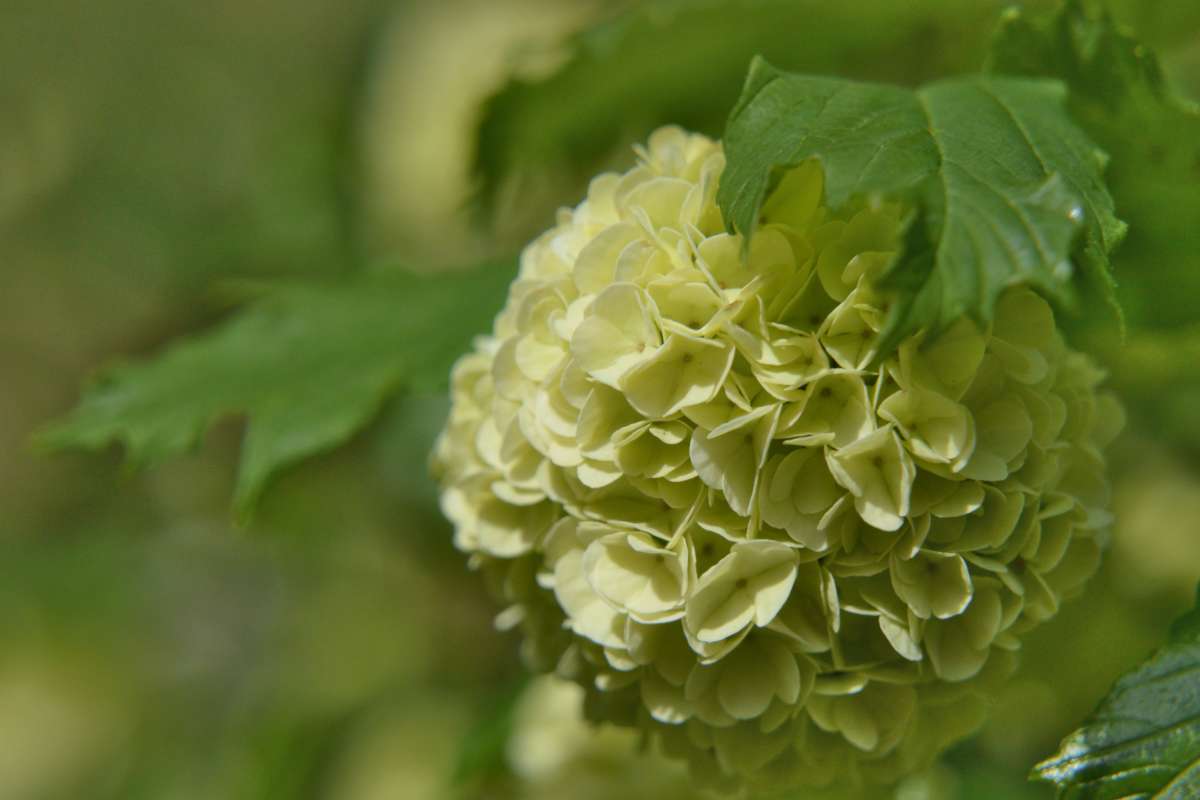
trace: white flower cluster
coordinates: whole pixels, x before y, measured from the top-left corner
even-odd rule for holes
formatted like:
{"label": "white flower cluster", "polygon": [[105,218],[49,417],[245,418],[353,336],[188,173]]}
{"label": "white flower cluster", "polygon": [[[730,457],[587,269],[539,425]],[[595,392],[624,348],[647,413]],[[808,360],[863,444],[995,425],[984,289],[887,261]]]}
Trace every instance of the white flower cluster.
{"label": "white flower cluster", "polygon": [[821,783],[850,771],[888,780],[919,765],[980,721],[980,686],[1003,667],[1020,634],[1049,616],[1097,567],[1109,493],[1101,450],[1121,426],[1120,408],[1095,389],[1102,376],[1086,357],[1065,347],[1048,304],[1026,288],[1006,289],[988,331],[964,319],[936,337],[914,335],[878,365],[874,347],[888,304],[871,282],[896,256],[905,220],[901,207],[876,202],[836,215],[822,206],[822,173],[812,161],[788,173],[768,200],[752,241],[727,233],[714,196],[725,163],[718,143],[669,127],[652,135],[634,170],[595,178],[585,201],[529,246],[496,327],[453,371],[453,410],[433,458],[457,541],[509,605],[500,621],[524,628],[527,658],[585,685],[590,716],[644,728],[707,775],[734,782]]}

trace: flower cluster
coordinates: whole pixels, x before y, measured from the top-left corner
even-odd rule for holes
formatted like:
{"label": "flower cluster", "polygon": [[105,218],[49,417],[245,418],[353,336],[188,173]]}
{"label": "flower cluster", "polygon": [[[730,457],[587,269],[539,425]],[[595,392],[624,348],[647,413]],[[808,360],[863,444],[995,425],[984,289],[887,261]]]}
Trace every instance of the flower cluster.
{"label": "flower cluster", "polygon": [[901,206],[871,201],[835,214],[822,206],[823,174],[813,161],[786,174],[763,208],[760,227],[749,242],[727,232],[714,198],[725,160],[718,143],[671,127],[654,133],[631,172],[596,177],[585,201],[529,246],[496,327],[453,370],[453,410],[433,458],[456,541],[508,605],[499,621],[523,628],[526,658],[585,685],[590,716],[645,729],[704,775],[733,782],[822,783],[849,771],[885,781],[915,767],[979,723],[984,685],[1004,673],[1020,634],[1051,616],[1097,567],[1109,493],[1101,451],[1120,426],[1120,407],[1095,389],[1103,376],[1087,358],[1064,345],[1048,304],[1027,288],[1007,288],[986,331],[965,318],[934,337],[918,333],[882,360],[874,350],[889,302],[873,281],[896,258],[906,218]]}

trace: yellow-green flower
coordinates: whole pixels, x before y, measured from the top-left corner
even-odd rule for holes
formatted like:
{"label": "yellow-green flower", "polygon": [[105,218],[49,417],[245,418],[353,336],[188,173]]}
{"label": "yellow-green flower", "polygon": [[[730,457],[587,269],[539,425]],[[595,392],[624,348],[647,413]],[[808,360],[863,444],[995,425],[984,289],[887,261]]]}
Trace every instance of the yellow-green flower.
{"label": "yellow-green flower", "polygon": [[980,722],[984,697],[1009,670],[1022,633],[1052,616],[1096,568],[1110,504],[1102,451],[1121,427],[1120,405],[1097,390],[1103,373],[1064,343],[1049,305],[1029,288],[1006,289],[989,327],[964,318],[939,331],[920,331],[882,355],[876,348],[891,298],[876,281],[900,257],[908,209],[870,200],[848,209],[826,208],[822,170],[810,161],[781,176],[751,241],[727,231],[714,199],[725,161],[718,143],[669,127],[652,135],[632,171],[595,178],[584,202],[526,248],[504,312],[453,371],[452,410],[433,457],[455,540],[506,606],[497,622],[522,629],[527,660],[583,686],[590,717],[643,730],[715,787],[821,784],[855,773],[863,780],[890,781],[919,767]]}

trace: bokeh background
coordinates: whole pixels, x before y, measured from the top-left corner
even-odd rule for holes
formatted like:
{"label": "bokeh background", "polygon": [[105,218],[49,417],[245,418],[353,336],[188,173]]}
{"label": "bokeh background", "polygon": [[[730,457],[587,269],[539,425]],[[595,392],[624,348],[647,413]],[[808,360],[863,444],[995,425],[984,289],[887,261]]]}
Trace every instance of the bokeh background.
{"label": "bokeh background", "polygon": [[[259,0],[248,2],[0,0],[0,798],[7,800],[146,799],[663,798],[692,796],[678,768],[635,753],[636,741],[615,731],[593,736],[574,715],[572,690],[527,680],[510,637],[492,630],[495,608],[452,547],[425,469],[425,454],[446,410],[439,394],[400,396],[349,446],[293,469],[273,485],[249,525],[234,525],[229,506],[241,426],[236,418],[218,426],[190,456],[149,473],[130,473],[118,453],[46,456],[30,447],[32,433],[70,410],[87,375],[119,354],[150,357],[167,341],[222,319],[245,281],[334,276],[383,258],[434,271],[510,254],[580,194],[583,177],[605,164],[629,164],[629,146],[660,121],[675,120],[717,132],[743,77],[748,52],[765,51],[782,66],[907,82],[978,68],[1001,4],[976,0],[855,3],[851,11],[816,2],[589,2],[561,0]],[[1196,237],[1153,244],[1169,255],[1138,275],[1116,269],[1131,307],[1129,344],[1112,369],[1130,404],[1131,422],[1112,456],[1117,520],[1110,555],[1089,590],[1027,640],[1022,667],[983,731],[895,790],[897,798],[1048,798],[1049,789],[1024,783],[1025,772],[1090,711],[1115,678],[1154,650],[1200,580],[1200,282]],[[1200,5],[1193,0],[1121,0],[1115,13],[1161,53],[1170,78],[1182,92],[1200,96]],[[618,31],[640,18],[622,70],[602,58],[606,39],[589,39],[596,63],[578,65],[546,103],[521,94],[579,54],[577,33],[599,23]],[[480,202],[474,165],[478,149],[494,189]],[[613,96],[630,98],[628,116],[611,115]],[[486,102],[515,77],[518,88]],[[673,72],[692,80],[645,80]]]}

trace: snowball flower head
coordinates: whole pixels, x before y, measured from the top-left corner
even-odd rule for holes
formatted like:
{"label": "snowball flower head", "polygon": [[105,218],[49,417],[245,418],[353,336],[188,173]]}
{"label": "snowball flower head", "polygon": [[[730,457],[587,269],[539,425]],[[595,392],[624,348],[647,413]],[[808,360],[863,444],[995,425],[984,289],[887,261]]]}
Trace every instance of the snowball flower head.
{"label": "snowball flower head", "polygon": [[1096,389],[1102,375],[1087,358],[1064,345],[1049,305],[1028,288],[1007,288],[987,329],[965,319],[934,335],[919,332],[882,359],[875,349],[890,299],[874,281],[897,257],[906,216],[902,206],[870,201],[835,213],[822,206],[822,173],[813,161],[788,172],[768,199],[751,242],[728,232],[714,199],[725,161],[719,143],[668,127],[653,134],[632,171],[596,177],[585,200],[523,252],[520,273],[493,330],[453,370],[453,410],[433,456],[456,541],[507,605],[498,622],[523,629],[526,659],[583,685],[590,717],[643,729],[709,781],[730,785],[822,784],[849,774],[886,781],[917,768],[979,723],[987,685],[1005,674],[1022,633],[1049,617],[1096,569],[1109,496],[1101,452],[1122,423],[1118,405]]}

